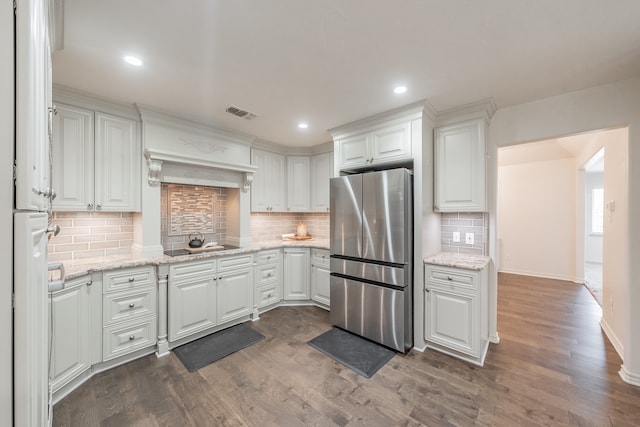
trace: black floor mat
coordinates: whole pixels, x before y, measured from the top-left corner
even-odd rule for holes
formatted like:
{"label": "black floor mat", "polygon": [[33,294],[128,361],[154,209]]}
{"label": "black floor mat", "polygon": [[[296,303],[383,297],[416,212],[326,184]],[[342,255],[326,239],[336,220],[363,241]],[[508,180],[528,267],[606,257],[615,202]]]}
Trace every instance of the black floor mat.
{"label": "black floor mat", "polygon": [[180,360],[189,372],[193,372],[213,362],[223,358],[256,342],[264,338],[264,336],[250,327],[246,324],[239,324],[204,337],[197,340],[173,349],[174,353]]}
{"label": "black floor mat", "polygon": [[335,327],[330,330],[309,341],[308,344],[362,376],[370,378],[395,355],[394,351],[351,333]]}

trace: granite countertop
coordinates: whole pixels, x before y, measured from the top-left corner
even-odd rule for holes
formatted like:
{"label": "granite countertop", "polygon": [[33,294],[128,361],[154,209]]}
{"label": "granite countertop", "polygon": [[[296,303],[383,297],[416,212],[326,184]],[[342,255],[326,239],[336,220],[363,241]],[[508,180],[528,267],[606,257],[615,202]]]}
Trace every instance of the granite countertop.
{"label": "granite countertop", "polygon": [[431,256],[424,258],[424,263],[429,264],[451,267],[461,268],[475,270],[481,270],[487,266],[491,259],[487,256],[444,252],[440,252]]}
{"label": "granite countertop", "polygon": [[152,265],[169,264],[216,257],[240,255],[257,252],[257,251],[287,247],[303,247],[329,250],[329,239],[310,239],[312,240],[294,241],[285,241],[277,240],[256,242],[247,247],[225,250],[219,250],[194,254],[183,255],[174,257],[165,255],[151,258],[144,258],[133,256],[119,256],[96,258],[90,258],[79,260],[67,261],[63,261],[65,273],[64,280],[70,280],[90,273],[126,268]]}

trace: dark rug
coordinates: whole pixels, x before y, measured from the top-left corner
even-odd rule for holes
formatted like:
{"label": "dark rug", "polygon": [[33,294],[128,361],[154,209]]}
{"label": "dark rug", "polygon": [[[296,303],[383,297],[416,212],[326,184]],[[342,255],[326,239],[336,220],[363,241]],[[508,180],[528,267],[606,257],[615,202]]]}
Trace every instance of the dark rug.
{"label": "dark rug", "polygon": [[180,360],[189,372],[193,372],[213,362],[223,358],[231,354],[259,341],[265,337],[262,334],[254,330],[246,324],[239,324],[207,336],[173,349],[174,353]]}
{"label": "dark rug", "polygon": [[396,355],[394,351],[354,334],[335,327],[330,330],[309,341],[308,344],[362,376],[369,378]]}

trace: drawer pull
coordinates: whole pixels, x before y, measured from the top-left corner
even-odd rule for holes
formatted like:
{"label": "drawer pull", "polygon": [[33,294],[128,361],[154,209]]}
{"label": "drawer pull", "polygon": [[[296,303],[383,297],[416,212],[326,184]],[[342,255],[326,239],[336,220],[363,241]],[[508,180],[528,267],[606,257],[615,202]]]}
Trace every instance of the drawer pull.
{"label": "drawer pull", "polygon": [[135,278],[133,277],[129,277],[128,280],[130,282],[134,282],[135,280]]}
{"label": "drawer pull", "polygon": [[131,341],[135,340],[135,335],[131,335],[130,337],[129,335],[129,340]]}
{"label": "drawer pull", "polygon": [[134,303],[130,303],[129,306],[129,308],[134,308],[135,306],[135,304]]}
{"label": "drawer pull", "polygon": [[92,280],[89,280],[86,284],[86,286],[91,286],[92,284]]}
{"label": "drawer pull", "polygon": [[272,273],[268,273],[266,276],[267,278],[272,277]]}
{"label": "drawer pull", "polygon": [[447,280],[452,281],[453,279],[450,275],[449,277],[448,275]]}

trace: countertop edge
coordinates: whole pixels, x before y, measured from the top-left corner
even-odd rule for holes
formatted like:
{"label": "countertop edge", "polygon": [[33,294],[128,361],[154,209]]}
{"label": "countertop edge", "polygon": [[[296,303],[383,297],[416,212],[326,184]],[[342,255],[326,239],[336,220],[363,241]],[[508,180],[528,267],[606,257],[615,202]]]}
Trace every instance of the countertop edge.
{"label": "countertop edge", "polygon": [[423,262],[427,264],[450,267],[467,269],[481,271],[491,262],[491,258],[489,256],[453,253],[445,252],[440,252],[425,258],[424,258]]}
{"label": "countertop edge", "polygon": [[329,240],[321,239],[323,240],[257,242],[247,247],[171,257],[166,255],[149,258],[134,258],[130,256],[123,256],[95,259],[88,258],[84,260],[76,261],[61,261],[65,269],[64,281],[72,280],[76,278],[95,273],[119,269],[147,266],[151,265],[155,266],[193,261],[203,259],[240,255],[258,252],[263,250],[287,248],[288,247],[300,247],[304,248],[329,250]]}

